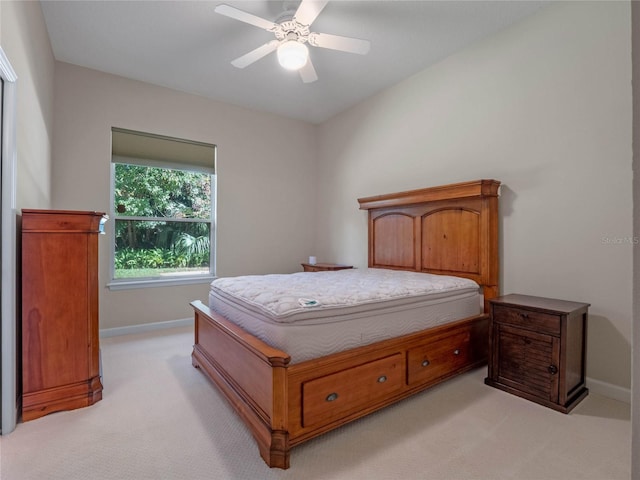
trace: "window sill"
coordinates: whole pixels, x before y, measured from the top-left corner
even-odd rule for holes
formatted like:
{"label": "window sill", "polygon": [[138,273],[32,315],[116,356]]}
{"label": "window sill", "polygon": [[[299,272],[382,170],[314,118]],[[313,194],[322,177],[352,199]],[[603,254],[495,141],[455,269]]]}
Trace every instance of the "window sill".
{"label": "window sill", "polygon": [[112,291],[133,289],[161,287],[176,286],[211,283],[216,277],[212,275],[204,275],[204,276],[181,278],[174,278],[150,279],[114,280],[108,283],[107,286]]}

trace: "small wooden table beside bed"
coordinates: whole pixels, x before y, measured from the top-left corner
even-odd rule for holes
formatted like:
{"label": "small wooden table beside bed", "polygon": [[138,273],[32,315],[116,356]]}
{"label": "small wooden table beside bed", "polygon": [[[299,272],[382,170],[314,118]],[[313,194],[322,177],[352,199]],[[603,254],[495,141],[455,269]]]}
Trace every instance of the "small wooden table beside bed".
{"label": "small wooden table beside bed", "polygon": [[359,199],[360,209],[368,210],[369,268],[283,275],[249,276],[217,279],[212,283],[208,306],[199,301],[191,302],[195,312],[195,341],[191,361],[220,389],[253,434],[263,459],[270,467],[289,468],[290,448],[476,367],[486,364],[488,341],[488,301],[498,295],[498,193],[500,181],[480,180]]}

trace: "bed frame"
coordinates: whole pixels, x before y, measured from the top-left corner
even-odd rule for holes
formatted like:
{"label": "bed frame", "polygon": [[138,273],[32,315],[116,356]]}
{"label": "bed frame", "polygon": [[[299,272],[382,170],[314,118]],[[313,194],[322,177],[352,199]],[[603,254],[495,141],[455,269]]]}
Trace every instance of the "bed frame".
{"label": "bed frame", "polygon": [[368,210],[369,240],[369,267],[388,268],[459,276],[474,279],[483,288],[485,307],[483,314],[396,338],[291,365],[288,353],[271,347],[197,301],[191,303],[195,312],[195,342],[191,360],[223,393],[253,434],[263,459],[270,467],[289,468],[290,448],[469,370],[486,363],[488,339],[488,300],[498,295],[498,193],[500,182],[493,180],[468,182],[359,199],[360,209]]}

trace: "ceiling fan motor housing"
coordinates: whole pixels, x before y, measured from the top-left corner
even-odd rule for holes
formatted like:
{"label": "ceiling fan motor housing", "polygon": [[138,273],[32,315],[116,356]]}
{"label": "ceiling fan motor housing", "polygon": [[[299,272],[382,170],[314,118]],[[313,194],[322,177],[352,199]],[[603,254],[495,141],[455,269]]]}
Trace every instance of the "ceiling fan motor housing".
{"label": "ceiling fan motor housing", "polygon": [[296,40],[304,44],[308,39],[310,32],[308,25],[303,25],[293,20],[288,21],[284,21],[276,25],[274,32],[276,39],[281,41],[286,40]]}

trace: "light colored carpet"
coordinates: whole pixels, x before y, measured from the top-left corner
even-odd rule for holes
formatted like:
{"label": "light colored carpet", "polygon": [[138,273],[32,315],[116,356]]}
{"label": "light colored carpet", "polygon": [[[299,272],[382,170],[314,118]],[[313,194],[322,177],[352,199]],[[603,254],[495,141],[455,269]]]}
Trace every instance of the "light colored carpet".
{"label": "light colored carpet", "polygon": [[19,425],[14,432],[0,439],[0,476],[2,480],[59,479],[69,480],[220,479],[297,479],[312,480],[329,479],[362,480],[421,479],[589,479],[630,479],[630,406],[592,393],[568,416],[484,385],[485,368],[477,370],[292,449],[290,470],[270,470],[261,459],[252,437],[211,383],[191,363],[192,329],[186,328],[102,339],[104,399],[88,408],[54,414]]}

